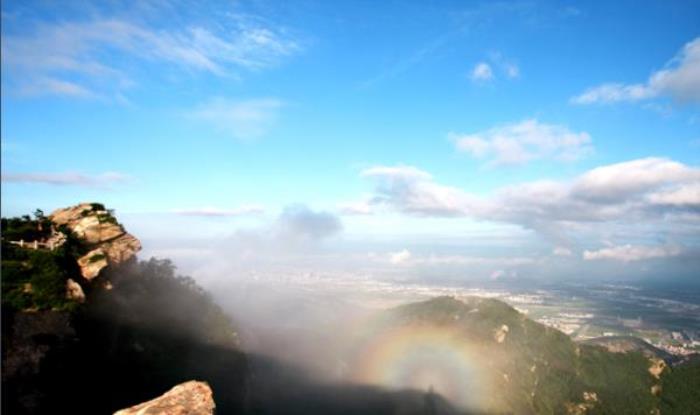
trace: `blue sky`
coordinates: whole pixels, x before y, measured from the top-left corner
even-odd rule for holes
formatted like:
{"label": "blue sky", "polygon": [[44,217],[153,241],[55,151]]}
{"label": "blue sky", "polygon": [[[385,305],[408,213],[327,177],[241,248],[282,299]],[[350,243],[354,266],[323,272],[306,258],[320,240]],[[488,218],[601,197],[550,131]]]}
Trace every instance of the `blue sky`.
{"label": "blue sky", "polygon": [[700,3],[688,1],[608,2],[273,2],[196,2],[163,0],[136,2],[50,2],[4,1],[2,9],[2,215],[15,215],[95,200],[114,208],[128,229],[144,240],[146,254],[168,255],[187,264],[222,255],[203,240],[214,240],[230,262],[220,265],[242,272],[265,272],[271,268],[416,277],[482,278],[596,275],[600,277],[697,277],[700,236]]}

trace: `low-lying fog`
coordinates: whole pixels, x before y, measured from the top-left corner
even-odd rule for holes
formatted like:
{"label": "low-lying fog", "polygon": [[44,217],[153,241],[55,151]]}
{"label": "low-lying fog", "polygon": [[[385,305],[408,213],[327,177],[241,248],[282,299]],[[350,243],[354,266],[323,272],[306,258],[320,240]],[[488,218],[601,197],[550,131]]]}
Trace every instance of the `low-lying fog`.
{"label": "low-lying fog", "polygon": [[[218,283],[210,287],[216,300],[235,321],[243,348],[250,353],[265,355],[290,366],[300,368],[312,378],[325,383],[368,383],[393,390],[411,389],[426,393],[432,390],[448,399],[454,405],[468,405],[464,393],[455,393],[449,385],[455,382],[454,373],[442,373],[454,369],[449,366],[460,362],[445,362],[450,356],[442,356],[443,351],[429,347],[418,355],[411,356],[408,365],[416,365],[398,378],[378,380],[367,374],[363,364],[382,347],[361,340],[372,328],[372,318],[382,311],[399,305],[443,295],[456,295],[465,293],[453,288],[433,288],[415,285],[399,285],[368,280],[346,281],[308,276],[304,278],[280,280],[259,279],[239,280],[232,284]],[[466,374],[458,373],[460,383],[477,381],[477,379],[466,379]]]}

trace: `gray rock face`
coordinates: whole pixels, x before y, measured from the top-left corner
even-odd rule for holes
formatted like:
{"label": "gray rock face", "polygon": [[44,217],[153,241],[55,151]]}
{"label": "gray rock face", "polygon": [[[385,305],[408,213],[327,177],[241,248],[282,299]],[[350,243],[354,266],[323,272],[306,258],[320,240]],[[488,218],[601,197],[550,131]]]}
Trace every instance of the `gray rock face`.
{"label": "gray rock face", "polygon": [[118,411],[113,415],[213,415],[215,407],[212,391],[207,383],[196,381],[189,381],[176,386],[164,394],[152,400],[124,409]]}

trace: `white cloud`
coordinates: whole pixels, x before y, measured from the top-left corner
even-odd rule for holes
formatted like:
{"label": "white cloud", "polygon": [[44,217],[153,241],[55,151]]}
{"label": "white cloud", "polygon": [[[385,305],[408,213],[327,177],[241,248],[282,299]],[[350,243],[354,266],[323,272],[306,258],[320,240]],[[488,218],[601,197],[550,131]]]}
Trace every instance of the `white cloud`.
{"label": "white cloud", "polygon": [[639,101],[662,96],[669,96],[677,102],[700,102],[700,36],[686,44],[680,52],[669,63],[666,68],[653,73],[645,83],[628,84],[618,83],[607,83],[588,89],[581,94],[571,99],[572,103],[579,104],[610,103],[626,101]]}
{"label": "white cloud", "polygon": [[408,214],[424,216],[464,216],[472,208],[476,209],[477,199],[459,189],[434,183],[430,174],[414,167],[406,166],[389,167],[384,165],[364,170],[361,175],[375,180],[377,184],[371,203],[377,205],[386,205]]}
{"label": "white cloud", "polygon": [[478,62],[474,67],[471,72],[470,77],[473,81],[488,81],[494,78],[492,67],[488,63],[484,62]]}
{"label": "white cloud", "polygon": [[86,21],[41,23],[18,34],[2,35],[3,75],[13,79],[21,91],[29,91],[33,94],[52,94],[84,97],[87,90],[92,95],[112,94],[134,83],[131,77],[135,67],[125,63],[132,59],[145,63],[163,63],[183,69],[205,72],[219,76],[232,76],[240,69],[254,70],[272,66],[285,57],[295,53],[300,49],[300,45],[283,30],[255,19],[238,17],[209,27],[193,26],[175,30],[155,29],[134,21],[118,18],[95,18]]}
{"label": "white cloud", "polygon": [[504,57],[501,53],[496,51],[489,54],[488,62],[484,61],[478,62],[473,68],[469,75],[470,79],[475,82],[481,82],[490,81],[496,79],[496,71],[508,79],[517,79],[520,75],[520,69],[518,65],[510,60]]}
{"label": "white cloud", "polygon": [[615,260],[627,262],[658,258],[664,258],[678,256],[684,251],[678,246],[638,246],[626,244],[628,245],[613,246],[593,251],[586,250],[583,254],[584,260]]}
{"label": "white cloud", "polygon": [[389,259],[390,263],[397,265],[406,263],[411,257],[411,253],[406,249],[403,249],[403,250],[396,252],[390,254]]}
{"label": "white cloud", "polygon": [[42,184],[62,186],[106,187],[114,184],[128,181],[130,177],[121,173],[115,172],[107,172],[96,175],[89,175],[73,172],[64,172],[60,173],[7,173],[2,175],[2,181],[9,183],[19,183]]}
{"label": "white cloud", "polygon": [[457,150],[468,153],[476,158],[485,159],[496,165],[521,164],[534,160],[543,159],[553,159],[561,161],[569,161],[578,159],[592,152],[591,138],[587,132],[574,132],[561,125],[541,123],[535,119],[529,119],[518,123],[502,125],[481,132],[466,134],[449,133],[448,137],[454,142]]}
{"label": "white cloud", "polygon": [[238,101],[221,98],[214,98],[200,105],[190,112],[192,118],[211,124],[216,128],[238,139],[244,140],[255,139],[266,134],[276,121],[278,110],[284,105],[282,101],[274,98],[267,98]]}
{"label": "white cloud", "polygon": [[569,248],[557,246],[552,250],[553,255],[558,256],[571,256],[572,252]]}
{"label": "white cloud", "polygon": [[206,207],[191,209],[183,209],[175,210],[172,212],[180,215],[191,216],[216,217],[230,217],[252,215],[257,215],[265,212],[265,208],[260,205],[245,205],[231,209],[223,209],[212,207]]}
{"label": "white cloud", "polygon": [[693,183],[696,187],[700,178],[700,170],[685,165],[668,159],[651,157],[599,167],[591,170],[582,175],[575,181],[571,191],[573,195],[581,199],[594,200],[619,200],[643,193],[648,194],[651,199],[656,198],[658,202],[663,196],[653,191],[658,190],[667,195],[669,191],[675,192],[686,188],[686,183]]}
{"label": "white cloud", "polygon": [[679,186],[675,188],[662,190],[661,191],[649,194],[648,199],[652,204],[668,206],[682,207],[700,209],[700,183],[693,183],[691,184]]}

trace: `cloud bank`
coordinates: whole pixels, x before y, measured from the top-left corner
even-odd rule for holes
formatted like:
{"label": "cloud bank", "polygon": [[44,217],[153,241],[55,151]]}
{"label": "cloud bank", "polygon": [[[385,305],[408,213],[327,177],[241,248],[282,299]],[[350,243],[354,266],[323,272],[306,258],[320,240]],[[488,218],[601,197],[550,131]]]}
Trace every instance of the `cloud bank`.
{"label": "cloud bank", "polygon": [[[700,182],[700,169],[664,158],[644,158],[595,168],[569,180],[555,181],[537,181],[499,188],[487,195],[476,194],[460,188],[437,183],[430,174],[411,166],[378,166],[365,170],[362,175],[374,181],[374,191],[371,202],[377,210],[387,210],[418,217],[460,217],[492,222],[514,224],[534,231],[555,245],[554,255],[563,257],[572,255],[571,246],[577,241],[589,243],[606,235],[622,240],[631,237],[658,239],[700,231],[700,198],[697,193]],[[596,254],[589,253],[592,259]]]}
{"label": "cloud bank", "polygon": [[626,243],[626,245],[614,246],[591,251],[585,250],[582,257],[586,260],[616,260],[625,262],[638,261],[646,259],[659,258],[666,258],[680,255],[683,251],[679,246],[634,246]]}

